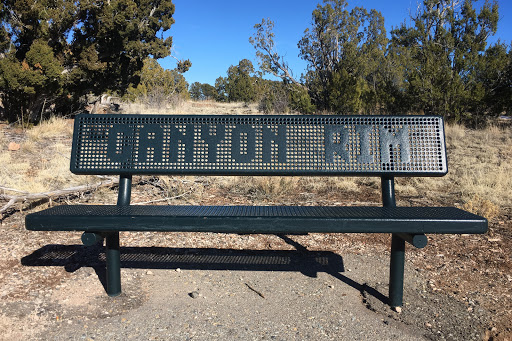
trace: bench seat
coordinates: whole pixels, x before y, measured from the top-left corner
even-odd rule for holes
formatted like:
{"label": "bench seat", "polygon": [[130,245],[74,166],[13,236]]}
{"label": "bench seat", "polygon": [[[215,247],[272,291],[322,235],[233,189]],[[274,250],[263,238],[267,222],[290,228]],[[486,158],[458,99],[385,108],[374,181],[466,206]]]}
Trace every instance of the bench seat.
{"label": "bench seat", "polygon": [[436,234],[451,233],[484,233],[487,228],[487,219],[453,207],[371,207],[287,206],[130,206],[108,205],[63,205],[28,215],[26,219],[26,229],[31,230],[103,232],[116,231],[166,231],[244,233],[306,233],[310,232],[371,233],[404,233],[419,234],[432,233]]}

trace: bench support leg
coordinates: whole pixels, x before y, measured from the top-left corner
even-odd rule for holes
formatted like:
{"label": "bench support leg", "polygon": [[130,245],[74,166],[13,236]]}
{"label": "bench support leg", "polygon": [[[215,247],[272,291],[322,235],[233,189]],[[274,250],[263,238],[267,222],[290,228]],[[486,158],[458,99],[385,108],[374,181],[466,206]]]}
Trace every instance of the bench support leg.
{"label": "bench support leg", "polygon": [[117,296],[121,294],[121,285],[120,262],[120,253],[119,236],[119,232],[109,233],[106,237],[106,246],[105,250],[106,256],[106,278],[107,294],[112,297]]}
{"label": "bench support leg", "polygon": [[401,307],[403,303],[404,272],[405,254],[405,241],[397,235],[393,233],[392,237],[391,250],[390,270],[389,293],[389,303],[391,307]]}

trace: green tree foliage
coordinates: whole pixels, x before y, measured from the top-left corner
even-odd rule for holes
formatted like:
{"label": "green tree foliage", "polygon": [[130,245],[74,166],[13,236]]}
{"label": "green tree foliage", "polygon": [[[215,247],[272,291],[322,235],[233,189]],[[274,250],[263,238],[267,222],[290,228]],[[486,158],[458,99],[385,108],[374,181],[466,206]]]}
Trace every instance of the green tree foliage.
{"label": "green tree foliage", "polygon": [[201,89],[202,99],[205,100],[212,100],[216,98],[217,97],[216,88],[213,86],[207,83],[203,83],[202,85],[201,83]]}
{"label": "green tree foliage", "polygon": [[217,101],[222,102],[227,102],[228,100],[228,96],[226,90],[227,79],[224,77],[218,77],[215,82],[216,98]]}
{"label": "green tree foliage", "polygon": [[201,83],[199,82],[195,82],[190,85],[189,92],[192,100],[202,100],[202,96]]}
{"label": "green tree foliage", "polygon": [[254,85],[255,81],[253,76],[254,72],[254,68],[252,62],[247,59],[242,59],[237,66],[230,66],[227,71],[227,77],[224,83],[224,90],[227,96],[227,100],[230,102],[246,102],[248,103],[256,101],[255,87]]}
{"label": "green tree foliage", "polygon": [[371,112],[375,111],[381,101],[381,94],[385,92],[381,66],[384,64],[387,41],[383,18],[380,12],[373,10],[369,12],[365,8],[356,7],[350,11],[346,9],[348,5],[345,0],[324,0],[323,6],[319,4],[312,14],[312,27],[307,29],[303,37],[299,42],[300,55],[307,63],[306,85],[314,102],[319,108],[342,113]]}
{"label": "green tree foliage", "polygon": [[289,109],[289,105],[290,103],[288,93],[286,87],[283,82],[273,81],[266,80],[265,89],[262,97],[259,102],[258,107],[259,111],[269,114],[270,113],[274,113],[278,114],[287,112]]}
{"label": "green tree foliage", "polygon": [[217,91],[215,87],[211,85],[206,83],[195,82],[191,84],[189,92],[192,99],[197,100],[213,100],[217,99],[218,96]]}
{"label": "green tree foliage", "polygon": [[[70,104],[74,102],[81,96],[88,93],[100,94],[106,91],[116,91],[123,94],[131,84],[138,84],[141,70],[147,57],[161,58],[169,55],[173,38],[162,39],[160,33],[169,30],[173,22],[174,6],[170,0],[117,0],[103,1],[87,0],[83,1],[55,0],[28,1],[24,0],[4,0],[0,6],[0,90],[8,118],[14,120],[24,117],[33,121],[37,119],[41,113],[51,109],[55,112],[65,113],[70,111]],[[179,65],[180,71],[184,71],[190,67],[190,62],[182,61]]]}
{"label": "green tree foliage", "polygon": [[[487,39],[496,32],[499,17],[497,1],[486,0],[479,10],[474,9],[475,0],[423,0],[409,24],[404,23],[392,31],[389,41],[384,26],[384,19],[380,12],[359,7],[348,10],[347,0],[325,0],[312,12],[312,23],[299,42],[300,55],[307,63],[307,73],[301,77],[301,83],[295,81],[285,61],[275,50],[273,23],[269,18],[254,26],[255,32],[250,41],[255,48],[260,67],[264,71],[284,80],[284,84],[295,84],[302,88],[302,92],[288,90],[288,100],[291,108],[298,93],[303,100],[301,112],[310,112],[314,106],[319,109],[345,114],[352,113],[405,113],[416,112],[443,115],[447,118],[477,125],[486,120],[486,116],[499,114],[506,110],[512,110],[512,84],[511,47],[500,43],[487,47]],[[274,89],[275,94],[266,94],[261,108],[271,108],[275,97],[279,95],[279,89]]]}
{"label": "green tree foliage", "polygon": [[289,102],[289,106],[292,111],[294,111],[305,114],[313,114],[316,110],[316,106],[312,102],[311,98],[306,88],[302,86],[299,86],[295,84],[289,84],[283,83],[286,84],[286,90],[288,94]]}
{"label": "green tree foliage", "polygon": [[278,81],[262,80],[261,98],[258,106],[259,110],[265,113],[283,113],[291,111],[307,114],[313,113],[316,109],[311,100],[305,87],[295,84],[291,84],[284,81]]}
{"label": "green tree foliage", "polygon": [[484,111],[487,110],[494,115],[498,115],[505,111],[510,113],[512,110],[512,51],[510,47],[507,54],[507,46],[499,42],[486,50],[485,55],[482,56],[476,78],[478,83],[485,93],[482,106]]}
{"label": "green tree foliage", "polygon": [[431,114],[440,114],[450,119],[463,120],[474,120],[476,115],[482,115],[485,109],[480,105],[486,96],[486,89],[478,79],[478,68],[482,66],[482,54],[486,51],[487,38],[496,32],[499,17],[497,2],[486,1],[478,13],[473,7],[474,0],[466,0],[462,3],[450,0],[424,0],[419,12],[412,18],[413,25],[409,27],[404,24],[392,31],[392,44],[398,52],[408,50],[408,56],[403,61],[405,65],[405,93],[410,109]]}
{"label": "green tree foliage", "polygon": [[135,87],[133,84],[128,87],[125,98],[134,101],[138,100],[151,105],[161,105],[170,102],[175,96],[184,99],[189,98],[188,85],[183,75],[175,69],[173,70],[163,69],[155,59],[151,58],[147,58],[144,62],[142,70],[137,74],[139,78],[139,82]]}

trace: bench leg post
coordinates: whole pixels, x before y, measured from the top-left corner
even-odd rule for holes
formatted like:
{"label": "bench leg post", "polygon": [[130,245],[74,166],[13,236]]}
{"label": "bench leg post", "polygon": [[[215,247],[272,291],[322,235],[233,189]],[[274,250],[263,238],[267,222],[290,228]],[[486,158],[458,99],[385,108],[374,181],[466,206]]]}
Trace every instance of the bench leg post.
{"label": "bench leg post", "polygon": [[401,307],[403,303],[404,272],[405,254],[405,241],[396,234],[392,234],[390,269],[389,294],[389,303],[392,308],[397,307]]}
{"label": "bench leg post", "polygon": [[120,253],[119,236],[119,232],[109,233],[106,237],[106,246],[105,250],[106,256],[106,280],[107,292],[108,296],[114,297],[121,294],[121,285],[120,262]]}

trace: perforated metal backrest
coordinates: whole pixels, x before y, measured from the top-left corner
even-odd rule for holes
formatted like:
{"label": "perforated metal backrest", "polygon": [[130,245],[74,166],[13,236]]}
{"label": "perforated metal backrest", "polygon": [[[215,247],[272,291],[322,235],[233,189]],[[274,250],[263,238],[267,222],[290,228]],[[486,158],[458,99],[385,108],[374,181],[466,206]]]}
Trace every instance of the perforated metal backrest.
{"label": "perforated metal backrest", "polygon": [[407,176],[411,175],[434,176],[446,174],[447,168],[442,117],[429,116],[248,116],[211,116],[111,115],[95,115],[84,114],[76,116],[71,163],[71,171],[78,174],[203,174],[236,175],[374,175]]}

